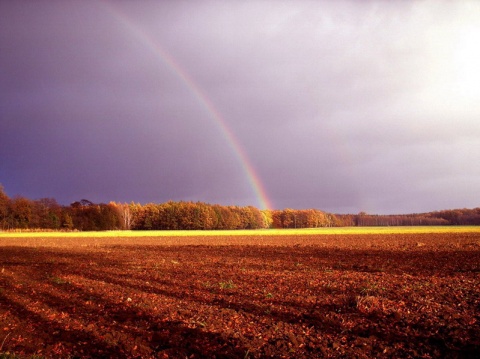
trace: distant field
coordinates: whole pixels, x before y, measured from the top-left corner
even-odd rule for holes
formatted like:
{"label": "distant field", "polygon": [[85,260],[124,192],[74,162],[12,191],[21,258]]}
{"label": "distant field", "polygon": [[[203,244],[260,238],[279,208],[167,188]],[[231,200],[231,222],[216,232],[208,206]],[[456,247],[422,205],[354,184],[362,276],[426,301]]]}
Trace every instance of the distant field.
{"label": "distant field", "polygon": [[[428,244],[434,237],[428,235],[441,234],[446,234],[449,240],[443,244],[455,247],[457,235],[480,235],[480,226],[447,226],[427,227],[346,227],[303,229],[238,230],[196,231],[181,230],[175,231],[113,231],[81,232],[0,232],[0,246],[47,247],[93,247],[119,245],[157,245],[168,246],[191,245],[218,245],[225,246],[250,245],[273,246],[324,246],[345,247],[351,243],[353,238],[363,248],[385,244],[391,241],[393,235],[398,240],[398,236],[421,235]],[[439,245],[435,239],[434,244]]]}
{"label": "distant field", "polygon": [[180,236],[184,237],[195,236],[249,236],[308,235],[368,234],[398,234],[421,233],[469,233],[473,232],[480,233],[480,226],[402,226],[400,227],[337,227],[315,228],[289,229],[271,229],[249,230],[198,230],[132,231],[120,231],[70,232],[31,232],[27,231],[11,232],[4,232],[0,231],[0,237],[8,237],[12,238],[19,237],[72,237],[76,238],[81,237],[99,238],[106,237],[175,237]]}

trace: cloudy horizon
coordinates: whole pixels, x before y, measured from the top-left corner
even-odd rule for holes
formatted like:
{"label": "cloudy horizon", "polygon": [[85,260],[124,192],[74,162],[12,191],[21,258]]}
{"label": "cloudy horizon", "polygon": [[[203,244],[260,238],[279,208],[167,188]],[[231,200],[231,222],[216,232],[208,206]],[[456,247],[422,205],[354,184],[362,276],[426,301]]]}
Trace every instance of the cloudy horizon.
{"label": "cloudy horizon", "polygon": [[20,195],[33,199],[51,196],[64,205],[83,198],[96,202],[133,202],[198,201],[228,205],[262,206],[262,193],[273,208],[315,208],[335,213],[367,213],[389,214],[423,212],[445,209],[479,207],[480,168],[480,2],[472,1],[302,1],[69,1],[0,1],[0,181],[9,196]]}

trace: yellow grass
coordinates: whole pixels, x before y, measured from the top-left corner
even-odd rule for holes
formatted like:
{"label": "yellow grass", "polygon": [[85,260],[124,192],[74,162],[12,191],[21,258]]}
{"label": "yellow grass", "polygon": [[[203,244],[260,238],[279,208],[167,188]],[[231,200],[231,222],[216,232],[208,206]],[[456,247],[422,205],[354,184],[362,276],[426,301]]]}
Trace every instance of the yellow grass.
{"label": "yellow grass", "polygon": [[186,245],[227,246],[308,246],[312,245],[327,248],[361,248],[365,249],[394,248],[401,249],[406,246],[422,249],[433,247],[454,250],[472,245],[476,247],[480,246],[480,227],[451,227],[356,227],[309,229],[204,231],[116,231],[94,232],[0,232],[0,248],[10,246],[17,246],[34,248],[45,247],[87,250],[117,246],[182,246]]}
{"label": "yellow grass", "polygon": [[480,233],[480,226],[414,226],[410,227],[340,227],[318,228],[296,229],[272,229],[250,230],[188,230],[166,231],[108,231],[86,232],[4,232],[0,231],[0,238],[33,238],[37,237],[46,238],[97,238],[132,237],[182,237],[193,236],[197,237],[206,236],[253,236],[286,235],[290,236],[294,235],[329,235],[352,234],[359,235],[366,234],[397,234],[420,233]]}

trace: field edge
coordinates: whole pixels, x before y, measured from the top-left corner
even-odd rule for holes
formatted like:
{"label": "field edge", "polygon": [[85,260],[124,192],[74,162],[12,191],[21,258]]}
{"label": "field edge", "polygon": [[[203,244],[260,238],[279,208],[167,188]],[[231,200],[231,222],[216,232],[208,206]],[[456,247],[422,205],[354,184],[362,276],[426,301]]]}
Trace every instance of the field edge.
{"label": "field edge", "polygon": [[143,231],[126,230],[73,232],[55,231],[38,232],[26,231],[0,231],[0,238],[33,238],[37,237],[48,238],[56,237],[81,238],[87,237],[92,238],[131,237],[180,237],[225,236],[275,236],[284,235],[288,236],[297,235],[346,235],[350,234],[355,235],[389,234],[456,233],[480,233],[480,226],[401,226],[397,227],[337,227],[315,228],[289,229],[268,229],[246,230],[165,230]]}

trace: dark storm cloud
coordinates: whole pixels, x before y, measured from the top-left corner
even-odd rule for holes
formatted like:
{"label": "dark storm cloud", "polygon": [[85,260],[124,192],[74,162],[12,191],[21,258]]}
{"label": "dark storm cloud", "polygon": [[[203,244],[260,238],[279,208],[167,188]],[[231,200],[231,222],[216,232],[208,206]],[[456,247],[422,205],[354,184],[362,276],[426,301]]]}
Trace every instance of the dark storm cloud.
{"label": "dark storm cloud", "polygon": [[[164,74],[153,61],[131,53],[145,50],[131,39],[126,41],[115,32],[115,19],[106,12],[98,19],[101,8],[76,4],[64,7],[64,3],[50,4],[43,3],[38,17],[37,7],[30,3],[26,12],[19,7],[10,13],[2,41],[8,51],[1,59],[5,75],[2,89],[4,114],[1,126],[2,134],[3,182],[9,192],[20,193],[34,197],[52,195],[63,201],[75,200],[80,195],[97,200],[165,200],[171,198],[194,197],[198,190],[219,182],[208,174],[207,158],[221,168],[215,170],[218,176],[225,176],[223,168],[239,173],[217,155],[221,151],[216,130],[202,125],[202,114],[197,114],[198,109],[185,107],[183,98],[191,97],[169,73]],[[25,26],[16,27],[19,22]]]}
{"label": "dark storm cloud", "polygon": [[[480,6],[475,2],[295,1],[276,2],[264,1],[226,2],[213,1],[67,2],[0,2],[0,180],[9,194],[21,194],[32,198],[53,197],[65,203],[82,198],[98,201],[135,201],[196,200],[240,205],[259,204],[231,144],[215,119],[179,72],[183,71],[217,110],[240,143],[276,207],[318,208],[336,212],[357,212],[363,210],[380,213],[423,211],[445,208],[479,206],[472,194],[479,192],[480,90],[470,79],[480,79],[478,71],[467,60],[480,54],[474,37],[480,34]],[[161,47],[176,64],[174,69],[157,49]]]}

